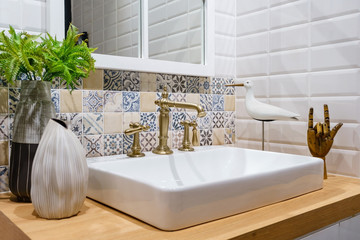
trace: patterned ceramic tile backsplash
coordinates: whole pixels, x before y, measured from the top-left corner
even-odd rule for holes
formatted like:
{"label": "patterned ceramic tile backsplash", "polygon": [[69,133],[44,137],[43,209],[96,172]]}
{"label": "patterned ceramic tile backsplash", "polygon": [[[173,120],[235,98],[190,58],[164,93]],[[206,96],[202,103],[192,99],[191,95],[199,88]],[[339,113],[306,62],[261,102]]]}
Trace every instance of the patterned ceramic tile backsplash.
{"label": "patterned ceramic tile backsplash", "polygon": [[[158,108],[153,102],[160,97],[161,93],[166,85],[171,100],[201,104],[207,112],[206,116],[197,120],[200,145],[225,144],[234,143],[234,110],[235,97],[233,88],[227,88],[223,85],[234,82],[232,78],[213,78],[177,75],[133,72],[126,71],[97,69],[89,78],[83,80],[81,86],[71,93],[55,79],[52,86],[52,99],[54,103],[58,118],[64,120],[72,131],[78,136],[84,147],[87,157],[103,156],[127,153],[132,143],[132,136],[123,135],[123,131],[128,128],[130,122],[139,122],[150,126],[149,130],[140,134],[140,140],[143,151],[150,151],[156,147],[158,140]],[[12,120],[20,94],[19,84],[10,87],[0,80],[0,99],[4,100],[0,104],[0,154],[3,158],[8,156],[12,134]],[[172,148],[179,147],[183,137],[183,127],[179,122],[186,119],[196,119],[196,111],[172,108],[170,113],[169,144]],[[9,163],[7,158],[1,165],[5,166]],[[6,173],[5,168],[1,168],[3,177]],[[1,186],[7,184],[1,180]]]}

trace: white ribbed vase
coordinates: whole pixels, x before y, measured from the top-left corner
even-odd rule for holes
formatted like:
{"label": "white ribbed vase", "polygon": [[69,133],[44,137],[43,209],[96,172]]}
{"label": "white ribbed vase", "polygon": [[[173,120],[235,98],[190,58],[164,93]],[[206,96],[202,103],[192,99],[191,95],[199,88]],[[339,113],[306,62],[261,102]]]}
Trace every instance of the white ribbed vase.
{"label": "white ribbed vase", "polygon": [[50,119],[45,129],[41,139],[33,161],[31,180],[32,184],[31,191],[31,197],[33,206],[40,217],[51,219],[56,219],[70,217],[77,214],[80,210],[86,197],[88,178],[88,169],[83,148],[79,140],[71,130],[67,128],[65,123],[56,119]]}

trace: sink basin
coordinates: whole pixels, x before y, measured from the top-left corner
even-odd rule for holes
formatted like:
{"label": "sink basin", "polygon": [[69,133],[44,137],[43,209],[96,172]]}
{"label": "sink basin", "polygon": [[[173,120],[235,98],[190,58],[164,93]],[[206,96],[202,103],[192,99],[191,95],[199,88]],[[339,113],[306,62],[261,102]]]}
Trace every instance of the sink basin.
{"label": "sink basin", "polygon": [[149,152],[142,158],[130,158],[124,155],[94,158],[87,159],[89,168],[88,197],[94,199],[139,219],[158,228],[165,230],[176,230],[243,212],[301,195],[322,188],[323,178],[323,160],[306,156],[294,155],[221,146],[195,148],[195,152],[184,152],[176,151],[171,155],[156,155]]}

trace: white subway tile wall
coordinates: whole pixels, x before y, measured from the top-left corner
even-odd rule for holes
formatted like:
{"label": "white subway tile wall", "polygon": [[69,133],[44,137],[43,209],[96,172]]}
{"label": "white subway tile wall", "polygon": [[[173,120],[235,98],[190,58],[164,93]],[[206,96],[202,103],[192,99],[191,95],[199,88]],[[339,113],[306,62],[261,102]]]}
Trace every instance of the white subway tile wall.
{"label": "white subway tile wall", "polygon": [[[307,145],[307,129],[308,111],[310,107],[314,107],[314,122],[324,122],[323,105],[328,103],[332,128],[339,122],[345,123],[336,136],[332,149],[326,158],[328,171],[360,178],[360,30],[360,0],[264,0],[260,1],[237,1],[236,12],[236,83],[249,79],[253,80],[254,84],[255,96],[263,101],[301,114],[300,121],[278,121],[265,124],[265,150],[284,152],[306,155],[310,155]],[[261,125],[247,115],[244,105],[245,89],[239,88],[236,92],[236,144],[240,146],[261,149]]]}

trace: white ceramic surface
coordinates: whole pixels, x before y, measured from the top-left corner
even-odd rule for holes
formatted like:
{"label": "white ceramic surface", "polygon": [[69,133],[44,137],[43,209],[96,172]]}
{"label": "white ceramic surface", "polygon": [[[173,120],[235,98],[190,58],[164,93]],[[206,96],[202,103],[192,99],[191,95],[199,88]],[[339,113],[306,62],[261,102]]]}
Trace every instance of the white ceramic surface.
{"label": "white ceramic surface", "polygon": [[239,213],[270,204],[323,188],[323,163],[321,159],[311,157],[245,149],[221,146],[214,147],[197,147],[195,152],[180,152],[175,150],[173,155],[156,155],[148,152],[144,158],[129,158],[123,155],[88,159],[89,173],[88,196],[96,200],[115,208],[163,230],[176,230]]}

